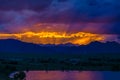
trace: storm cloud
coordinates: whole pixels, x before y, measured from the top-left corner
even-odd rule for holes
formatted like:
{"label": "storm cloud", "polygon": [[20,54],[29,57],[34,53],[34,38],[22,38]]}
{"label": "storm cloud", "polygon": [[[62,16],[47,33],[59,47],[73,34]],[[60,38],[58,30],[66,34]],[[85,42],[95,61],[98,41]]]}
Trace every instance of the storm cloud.
{"label": "storm cloud", "polygon": [[120,1],[118,0],[0,0],[0,32],[8,33],[12,33],[22,31],[31,30],[35,31],[35,29],[41,29],[41,25],[36,28],[33,27],[34,25],[39,24],[44,24],[48,25],[51,29],[54,29],[55,24],[59,25],[60,24],[64,24],[64,26],[58,26],[58,29],[62,27],[63,29],[65,28],[67,32],[77,32],[82,31],[95,33],[110,34],[120,34]]}

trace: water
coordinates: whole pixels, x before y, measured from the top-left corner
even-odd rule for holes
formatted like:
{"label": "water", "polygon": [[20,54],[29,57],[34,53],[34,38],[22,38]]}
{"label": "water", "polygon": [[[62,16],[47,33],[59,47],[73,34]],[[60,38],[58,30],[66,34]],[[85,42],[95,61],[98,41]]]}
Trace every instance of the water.
{"label": "water", "polygon": [[76,71],[63,72],[61,71],[47,71],[49,72],[43,71],[31,71],[27,73],[27,75],[26,80],[120,80],[120,72],[116,72],[106,71],[80,71],[82,72]]}

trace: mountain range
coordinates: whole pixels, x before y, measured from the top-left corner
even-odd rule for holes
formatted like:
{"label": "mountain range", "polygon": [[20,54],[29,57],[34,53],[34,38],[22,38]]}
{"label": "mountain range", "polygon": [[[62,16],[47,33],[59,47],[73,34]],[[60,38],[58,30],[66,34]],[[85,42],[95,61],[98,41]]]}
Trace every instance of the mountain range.
{"label": "mountain range", "polygon": [[28,43],[13,39],[4,39],[0,40],[0,51],[1,55],[3,53],[12,53],[19,54],[17,53],[24,54],[28,54],[26,53],[31,54],[29,53],[34,54],[119,54],[120,52],[120,44],[116,42],[108,42],[104,43],[100,42],[93,42],[87,45],[75,45],[70,43],[66,44],[54,45],[49,44],[45,45],[39,44],[39,45],[31,43]]}

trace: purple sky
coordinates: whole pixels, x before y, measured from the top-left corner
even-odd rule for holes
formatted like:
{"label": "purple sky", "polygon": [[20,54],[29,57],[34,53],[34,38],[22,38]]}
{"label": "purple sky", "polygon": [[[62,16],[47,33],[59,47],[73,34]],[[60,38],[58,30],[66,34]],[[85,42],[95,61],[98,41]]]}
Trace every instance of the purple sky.
{"label": "purple sky", "polygon": [[[118,0],[0,0],[0,32],[9,33],[13,33],[27,31],[27,30],[34,31],[43,29],[47,30],[49,28],[53,30],[59,29],[64,29],[65,27],[66,32],[76,32],[83,31],[95,33],[114,34],[115,34],[119,35],[120,33],[120,10],[120,1]],[[33,27],[38,24],[41,24],[42,26]],[[61,24],[63,25],[65,26],[61,26]]]}

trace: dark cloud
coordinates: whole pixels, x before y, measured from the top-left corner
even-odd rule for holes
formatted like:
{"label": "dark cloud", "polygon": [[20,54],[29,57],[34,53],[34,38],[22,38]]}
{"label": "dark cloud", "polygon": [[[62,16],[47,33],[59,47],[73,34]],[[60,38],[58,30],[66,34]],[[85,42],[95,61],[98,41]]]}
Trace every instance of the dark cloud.
{"label": "dark cloud", "polygon": [[68,32],[75,31],[83,31],[97,33],[119,34],[120,34],[120,27],[119,29],[120,23],[120,1],[118,0],[0,0],[0,27],[0,31],[8,31],[13,32],[17,29],[30,28],[27,26],[35,25],[33,24],[40,23],[51,23],[65,24],[69,24]]}
{"label": "dark cloud", "polygon": [[0,9],[3,10],[22,10],[26,9],[37,10],[42,10],[49,6],[52,0],[0,0]]}
{"label": "dark cloud", "polygon": [[113,26],[110,28],[111,33],[115,34],[119,34],[120,36],[120,22],[116,22],[118,23],[114,23],[109,26]]}

